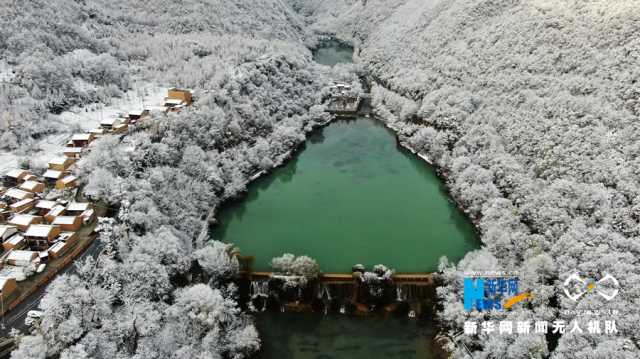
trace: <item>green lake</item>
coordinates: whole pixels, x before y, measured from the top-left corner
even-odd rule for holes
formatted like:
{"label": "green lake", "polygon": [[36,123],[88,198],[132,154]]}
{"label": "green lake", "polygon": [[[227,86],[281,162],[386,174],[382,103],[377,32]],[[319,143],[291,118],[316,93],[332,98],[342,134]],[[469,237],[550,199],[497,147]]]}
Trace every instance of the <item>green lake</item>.
{"label": "green lake", "polygon": [[[213,234],[216,239],[234,243],[241,248],[243,255],[255,255],[254,270],[270,270],[269,260],[284,253],[305,254],[316,259],[324,272],[348,272],[354,264],[385,264],[403,272],[434,271],[442,254],[455,261],[480,245],[473,226],[449,199],[441,182],[431,167],[414,155],[398,147],[392,133],[375,120],[366,117],[353,120],[337,120],[310,135],[305,147],[283,166],[251,184],[246,197],[224,206],[218,216],[219,224]],[[257,359],[317,359],[438,358],[440,351],[434,346],[435,324],[404,318],[353,317],[345,315],[309,313],[282,313],[264,312],[256,315],[256,324],[262,338],[262,348]],[[328,66],[352,61],[352,49],[330,43],[314,51],[315,61]]]}
{"label": "green lake", "polygon": [[473,226],[449,199],[440,180],[429,165],[414,155],[398,147],[394,135],[380,122],[366,117],[350,120],[337,120],[311,134],[304,149],[286,164],[250,185],[246,198],[224,207],[218,217],[220,224],[213,233],[215,238],[238,245],[244,255],[255,255],[254,270],[269,270],[271,258],[287,253],[309,256],[317,260],[323,272],[349,272],[352,266],[359,263],[369,267],[376,264],[384,264],[401,272],[428,272],[436,269],[440,257],[444,255],[454,261],[478,246]]}
{"label": "green lake", "polygon": [[376,359],[380,358],[391,359],[426,359],[437,358],[438,349],[433,347],[433,330],[420,325],[414,320],[405,319],[353,318],[349,316],[288,313],[261,313],[256,317],[257,325],[262,337],[262,349],[256,359]]}

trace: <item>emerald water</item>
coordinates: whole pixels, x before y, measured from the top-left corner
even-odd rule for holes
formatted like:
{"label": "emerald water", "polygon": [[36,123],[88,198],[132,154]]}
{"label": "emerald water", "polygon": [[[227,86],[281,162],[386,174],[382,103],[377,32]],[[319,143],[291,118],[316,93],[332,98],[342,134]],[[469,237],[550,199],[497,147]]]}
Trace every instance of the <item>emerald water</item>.
{"label": "emerald water", "polygon": [[350,47],[344,46],[336,41],[329,41],[324,44],[320,47],[314,50],[313,54],[315,62],[328,66],[332,66],[338,63],[349,63],[353,62],[353,49]]}
{"label": "emerald water", "polygon": [[369,359],[388,358],[407,359],[420,358],[424,359],[437,358],[437,348],[433,347],[433,330],[420,326],[414,321],[406,319],[356,318],[334,315],[325,316],[313,314],[281,313],[263,313],[257,316],[256,324],[263,340],[262,349],[257,359]]}
{"label": "emerald water", "polygon": [[240,201],[225,207],[219,215],[220,224],[213,234],[217,238],[237,245],[244,255],[255,255],[254,270],[270,270],[269,261],[274,257],[287,253],[309,256],[317,260],[323,272],[349,272],[354,264],[360,263],[368,266],[384,264],[402,272],[428,272],[436,269],[440,257],[444,255],[455,261],[477,245],[472,225],[449,199],[439,179],[427,164],[412,154],[399,148],[391,132],[378,121],[365,117],[352,120],[338,120],[310,135],[305,148],[294,158],[272,173],[250,185],[248,195]]}

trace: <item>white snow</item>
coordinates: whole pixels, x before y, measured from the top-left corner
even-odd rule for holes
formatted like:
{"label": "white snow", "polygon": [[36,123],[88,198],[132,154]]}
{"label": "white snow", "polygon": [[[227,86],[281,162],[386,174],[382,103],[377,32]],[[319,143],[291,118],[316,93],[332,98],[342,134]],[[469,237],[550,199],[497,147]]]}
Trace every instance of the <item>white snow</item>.
{"label": "white snow", "polygon": [[[112,103],[108,105],[99,104],[73,108],[53,117],[69,127],[70,131],[43,137],[34,147],[34,153],[27,155],[35,168],[45,168],[48,161],[55,156],[62,155],[65,146],[74,133],[85,131],[88,132],[100,127],[100,122],[104,119],[120,117],[132,111],[138,111],[144,108],[152,111],[163,110],[164,99],[167,93],[167,88],[149,85],[131,90],[121,98],[111,98]],[[25,157],[15,152],[0,152],[0,175],[10,170],[19,167],[18,162],[20,157]],[[8,70],[3,70],[3,62],[0,62],[0,82]],[[145,93],[141,98],[139,93]]]}
{"label": "white snow", "polygon": [[[25,236],[30,237],[48,237],[50,232],[53,230],[54,226],[50,225],[30,225],[27,230],[25,234]],[[56,219],[59,218],[58,216]]]}

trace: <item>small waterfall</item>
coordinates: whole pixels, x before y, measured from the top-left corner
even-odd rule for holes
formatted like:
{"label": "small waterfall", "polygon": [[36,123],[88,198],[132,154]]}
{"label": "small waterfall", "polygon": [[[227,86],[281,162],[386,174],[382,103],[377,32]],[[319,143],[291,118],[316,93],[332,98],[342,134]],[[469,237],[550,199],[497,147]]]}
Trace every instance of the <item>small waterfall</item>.
{"label": "small waterfall", "polygon": [[407,299],[407,293],[403,290],[402,285],[398,284],[396,287],[396,301],[401,302],[406,301]]}
{"label": "small waterfall", "polygon": [[264,281],[251,281],[250,286],[249,294],[251,299],[248,305],[250,311],[254,312],[258,311],[254,304],[254,301],[259,298],[262,298],[262,306],[259,311],[265,311],[267,306],[267,300],[269,296],[269,287],[268,282]]}
{"label": "small waterfall", "polygon": [[416,313],[415,310],[410,310],[412,311],[409,311],[408,317],[410,318],[414,318],[416,317]]}
{"label": "small waterfall", "polygon": [[339,311],[341,314],[345,314],[346,313],[346,309],[344,304],[343,303],[340,307]]}
{"label": "small waterfall", "polygon": [[332,301],[332,297],[329,288],[326,284],[321,284],[320,290],[318,292],[318,299],[322,299],[324,298],[328,301]]}
{"label": "small waterfall", "polygon": [[250,285],[250,295],[252,299],[259,297],[268,297],[269,295],[269,291],[268,282],[264,281],[252,281]]}

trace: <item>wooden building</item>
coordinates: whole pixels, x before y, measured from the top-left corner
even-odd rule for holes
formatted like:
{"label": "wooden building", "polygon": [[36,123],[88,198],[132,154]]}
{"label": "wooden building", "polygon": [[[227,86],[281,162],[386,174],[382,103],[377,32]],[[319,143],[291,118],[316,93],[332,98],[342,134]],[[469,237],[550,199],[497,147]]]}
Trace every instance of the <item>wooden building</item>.
{"label": "wooden building", "polygon": [[45,220],[41,216],[37,216],[25,214],[16,214],[9,219],[8,224],[11,225],[16,226],[19,230],[23,232],[27,230],[29,226],[36,224],[41,224]]}
{"label": "wooden building", "polygon": [[18,232],[18,228],[16,226],[10,225],[0,225],[0,240],[4,241]]}
{"label": "wooden building", "polygon": [[44,216],[52,209],[56,206],[59,205],[58,202],[54,201],[40,200],[36,203],[35,207],[38,212],[39,215]]}
{"label": "wooden building", "polygon": [[27,245],[33,249],[40,251],[47,250],[56,237],[62,232],[59,226],[49,225],[30,225],[24,235]]}
{"label": "wooden building", "polygon": [[169,99],[178,100],[183,101],[184,105],[188,106],[192,104],[193,100],[193,93],[191,90],[174,88],[170,88],[169,90],[168,88],[168,94],[166,98],[165,97],[165,102]]}
{"label": "wooden building", "polygon": [[65,147],[63,152],[66,157],[73,159],[80,159],[83,154],[85,150],[81,147]]}
{"label": "wooden building", "polygon": [[71,202],[67,207],[66,214],[70,216],[77,216],[81,217],[84,224],[92,223],[97,219],[93,204],[88,202]]}
{"label": "wooden building", "polygon": [[64,206],[57,204],[57,205],[53,207],[50,211],[45,214],[44,219],[45,219],[47,223],[52,223],[55,219],[55,218],[64,214],[66,210]]}
{"label": "wooden building", "polygon": [[51,186],[55,186],[56,182],[62,178],[64,177],[65,173],[62,171],[48,169],[43,175],[44,180],[46,181],[47,185]]}
{"label": "wooden building", "polygon": [[10,205],[11,212],[16,213],[25,213],[29,211],[35,207],[36,201],[36,200],[32,198],[28,198]]}
{"label": "wooden building", "polygon": [[17,284],[16,279],[12,277],[0,276],[0,297],[4,303],[8,302],[12,297],[17,290]]}
{"label": "wooden building", "polygon": [[64,232],[64,231],[60,233],[60,234],[56,239],[56,241],[61,241],[71,245],[75,244],[79,239],[78,233],[74,232]]}
{"label": "wooden building", "polygon": [[31,174],[29,171],[20,169],[13,169],[6,173],[3,179],[4,186],[7,187],[13,187],[18,185],[22,183],[23,182],[25,177]]}
{"label": "wooden building", "polygon": [[84,148],[88,146],[95,138],[93,133],[82,133],[80,134],[74,134],[68,146],[69,147],[77,147]]}
{"label": "wooden building", "polygon": [[34,251],[24,250],[13,250],[7,255],[6,260],[8,264],[15,266],[25,267],[31,265],[32,262],[39,258],[38,253]]}
{"label": "wooden building", "polygon": [[150,117],[150,111],[146,109],[141,110],[131,111],[130,111],[127,116],[131,124],[134,124],[146,118]]}
{"label": "wooden building", "polygon": [[26,242],[23,235],[19,233],[16,233],[10,237],[5,240],[2,245],[5,251],[21,249],[25,246]]}
{"label": "wooden building", "polygon": [[48,168],[52,170],[61,171],[65,171],[71,167],[75,162],[76,161],[72,158],[66,157],[58,157],[54,158],[48,162]]}
{"label": "wooden building", "polygon": [[77,177],[72,175],[69,175],[64,177],[56,182],[55,188],[59,190],[66,190],[76,188],[78,185],[77,181]]}
{"label": "wooden building", "polygon": [[54,244],[49,248],[48,249],[48,253],[50,257],[54,259],[59,258],[65,255],[68,251],[71,246],[72,245],[65,242],[59,241]]}
{"label": "wooden building", "polygon": [[62,231],[75,232],[79,230],[83,224],[83,219],[79,216],[58,216],[53,220],[52,225],[59,226]]}
{"label": "wooden building", "polygon": [[44,183],[32,180],[27,180],[20,185],[19,189],[30,192],[35,193],[43,193],[45,189],[45,185]]}
{"label": "wooden building", "polygon": [[16,188],[10,188],[5,192],[3,196],[7,199],[9,203],[15,203],[26,199],[30,199],[34,198],[34,193],[26,191]]}

